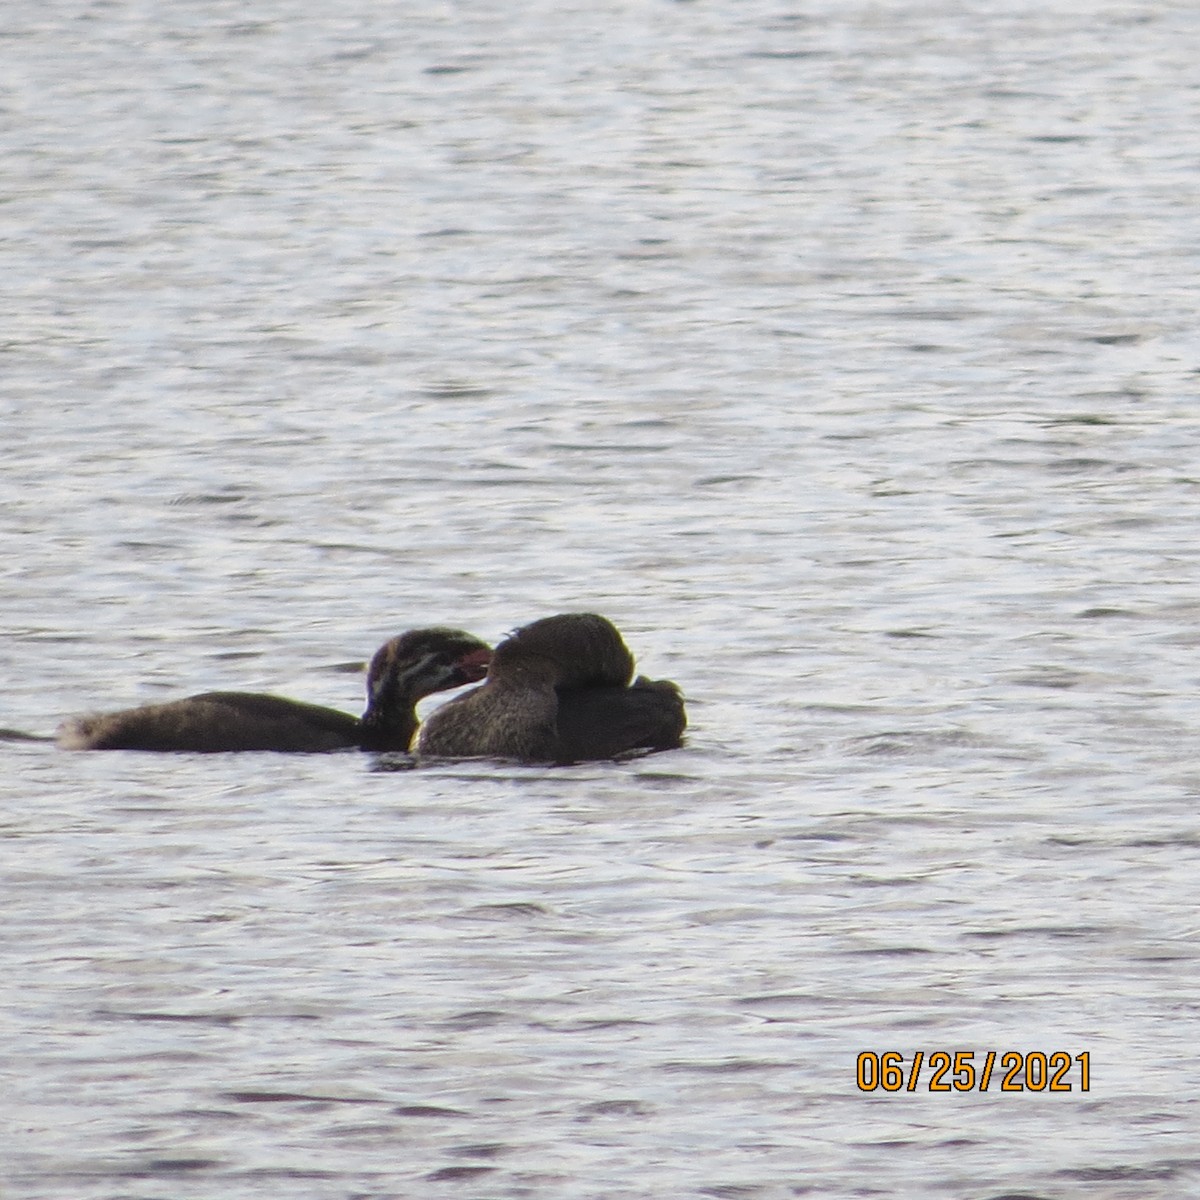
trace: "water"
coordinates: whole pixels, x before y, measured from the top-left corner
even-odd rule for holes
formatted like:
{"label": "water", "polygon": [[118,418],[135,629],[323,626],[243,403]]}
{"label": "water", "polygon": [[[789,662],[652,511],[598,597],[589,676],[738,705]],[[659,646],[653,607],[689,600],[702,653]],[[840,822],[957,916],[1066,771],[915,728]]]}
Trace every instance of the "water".
{"label": "water", "polygon": [[[45,735],[67,714],[235,686],[359,709],[362,660],[401,628],[445,621],[491,638],[547,612],[593,608],[619,623],[647,674],[679,679],[691,702],[688,747],[630,763],[541,770],[476,764],[409,770],[365,757],[67,755],[42,742],[1,742],[4,1198],[531,1197],[1176,1197],[1196,1187],[1198,712],[1197,103],[1194,6],[858,3],[432,4],[12,2],[0,22],[3,189],[2,725]],[[1054,1094],[859,1092],[854,1063],[862,1050],[1090,1053],[1090,1091]]]}

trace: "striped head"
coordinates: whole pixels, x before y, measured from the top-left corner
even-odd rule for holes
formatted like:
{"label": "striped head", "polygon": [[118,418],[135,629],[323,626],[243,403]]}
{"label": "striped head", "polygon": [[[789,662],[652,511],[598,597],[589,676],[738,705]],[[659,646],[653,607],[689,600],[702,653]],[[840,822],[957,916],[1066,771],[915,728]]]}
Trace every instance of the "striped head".
{"label": "striped head", "polygon": [[390,640],[377,651],[369,666],[367,682],[368,705],[367,720],[374,712],[381,715],[398,706],[410,708],[426,695],[484,679],[492,653],[486,643],[463,631],[442,627],[433,627],[409,631]]}

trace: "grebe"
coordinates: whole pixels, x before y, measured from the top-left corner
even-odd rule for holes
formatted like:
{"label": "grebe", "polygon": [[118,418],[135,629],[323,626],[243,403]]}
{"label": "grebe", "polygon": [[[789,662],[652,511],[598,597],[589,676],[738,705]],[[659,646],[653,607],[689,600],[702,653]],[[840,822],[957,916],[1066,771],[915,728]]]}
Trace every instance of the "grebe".
{"label": "grebe", "polygon": [[483,679],[491,653],[489,646],[471,635],[458,630],[438,627],[408,631],[388,641],[374,654],[367,675],[367,707],[361,718],[333,709],[266,694],[235,692],[209,692],[180,700],[76,718],[65,723],[58,732],[58,742],[65,749],[222,752],[231,751],[325,752],[353,748],[371,751],[408,751],[417,726],[416,703],[426,695]]}
{"label": "grebe", "polygon": [[520,628],[496,647],[483,685],[443,705],[428,718],[417,739],[418,752],[423,756],[458,757],[494,756],[529,762],[565,762],[613,758],[635,749],[660,750],[679,746],[687,723],[681,690],[670,681],[632,680],[635,663],[619,632],[606,618],[586,612],[550,616]]}

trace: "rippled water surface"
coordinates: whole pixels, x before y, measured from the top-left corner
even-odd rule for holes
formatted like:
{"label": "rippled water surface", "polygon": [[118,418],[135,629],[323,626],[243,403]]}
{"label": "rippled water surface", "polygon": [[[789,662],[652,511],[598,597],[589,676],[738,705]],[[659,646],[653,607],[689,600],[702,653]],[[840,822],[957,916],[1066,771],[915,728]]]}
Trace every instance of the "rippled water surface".
{"label": "rippled water surface", "polygon": [[[717,0],[600,3],[10,0],[0,16],[1,567],[4,579],[1,726],[46,736],[65,715],[227,686],[359,708],[364,658],[409,626],[452,622],[490,639],[547,612],[595,609],[620,624],[646,673],[682,683],[693,723],[686,748],[629,762],[542,770],[487,763],[419,767],[361,756],[67,754],[42,741],[0,741],[3,1200],[694,1197],[1179,1198],[1200,1186],[1197,1130],[1200,579],[1198,10],[1192,4]],[[972,1093],[858,1090],[859,1051],[1090,1053],[1090,1091]]]}

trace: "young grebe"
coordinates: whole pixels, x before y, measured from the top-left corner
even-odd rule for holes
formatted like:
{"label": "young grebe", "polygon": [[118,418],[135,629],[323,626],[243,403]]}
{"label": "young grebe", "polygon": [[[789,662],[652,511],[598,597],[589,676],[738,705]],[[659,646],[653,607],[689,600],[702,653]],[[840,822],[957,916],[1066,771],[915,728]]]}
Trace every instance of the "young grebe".
{"label": "young grebe", "polygon": [[340,711],[266,694],[235,692],[210,692],[175,701],[80,717],[66,722],[58,732],[59,744],[66,749],[223,752],[238,751],[325,752],[353,748],[374,751],[408,751],[418,723],[414,706],[429,694],[483,679],[492,652],[485,643],[463,631],[438,627],[409,631],[390,640],[375,653],[367,674],[368,705],[361,719]]}

